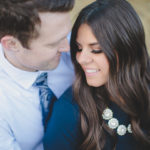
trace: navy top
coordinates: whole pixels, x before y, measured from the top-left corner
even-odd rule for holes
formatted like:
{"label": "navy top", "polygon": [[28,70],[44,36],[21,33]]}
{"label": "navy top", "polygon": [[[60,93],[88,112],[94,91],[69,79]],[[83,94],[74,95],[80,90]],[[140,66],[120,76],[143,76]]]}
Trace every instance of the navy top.
{"label": "navy top", "polygon": [[69,88],[59,99],[55,101],[50,119],[47,125],[46,134],[45,132],[44,141],[44,149],[47,150],[77,150],[79,146],[81,141],[80,137],[81,137],[80,118],[78,107],[72,97],[72,88]]}
{"label": "navy top", "polygon": [[[72,97],[72,90],[70,87],[61,97],[61,98],[57,100],[54,104],[54,105],[51,117],[48,123],[47,128],[44,139],[44,146],[45,150],[79,150],[79,147],[82,142],[82,134],[80,124],[80,120],[79,109],[77,105]],[[116,150],[137,150],[137,146],[138,142],[134,140],[133,134],[127,132],[125,135],[121,136],[117,135],[118,137],[116,148]],[[113,112],[113,117],[114,117],[118,119],[120,125],[122,124],[126,126],[130,123],[130,120],[127,114],[122,111],[116,104],[112,103],[110,107],[110,108]],[[106,138],[107,140],[105,146],[103,150],[112,150],[113,140],[106,132]]]}
{"label": "navy top", "polygon": [[[128,132],[126,132],[126,134],[121,136],[117,134],[117,138],[116,149],[114,150],[137,150],[137,147],[136,147],[138,143],[133,136],[133,134]],[[110,108],[111,109],[113,113],[113,117],[117,119],[119,121],[119,125],[125,125],[126,127],[130,124],[130,120],[129,116],[116,105],[117,104],[111,103]],[[113,141],[112,137],[110,137],[106,132],[107,137],[105,138],[107,139],[104,150],[112,150]],[[116,130],[115,128],[115,132],[117,132]]]}

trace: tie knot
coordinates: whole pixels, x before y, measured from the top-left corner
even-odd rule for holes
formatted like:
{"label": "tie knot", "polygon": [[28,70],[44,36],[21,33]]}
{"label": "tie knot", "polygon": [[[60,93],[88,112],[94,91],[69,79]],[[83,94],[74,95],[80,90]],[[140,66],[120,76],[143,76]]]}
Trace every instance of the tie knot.
{"label": "tie knot", "polygon": [[45,73],[42,73],[38,76],[36,80],[33,84],[33,86],[40,87],[44,85],[47,86],[47,73],[43,72]]}
{"label": "tie knot", "polygon": [[38,87],[39,89],[39,95],[42,112],[43,118],[43,123],[45,126],[46,118],[48,117],[49,109],[52,109],[53,102],[56,98],[52,91],[48,86],[47,79],[48,74],[46,73],[41,73],[37,78],[35,82],[34,81],[33,86]]}

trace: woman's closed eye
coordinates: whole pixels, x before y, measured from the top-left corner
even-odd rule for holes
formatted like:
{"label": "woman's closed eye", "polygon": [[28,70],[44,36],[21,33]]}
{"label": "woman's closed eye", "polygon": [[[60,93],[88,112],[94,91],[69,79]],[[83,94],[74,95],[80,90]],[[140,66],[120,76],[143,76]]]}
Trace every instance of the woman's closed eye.
{"label": "woman's closed eye", "polygon": [[83,50],[81,48],[77,48],[77,52],[81,52]]}
{"label": "woman's closed eye", "polygon": [[100,49],[98,50],[92,50],[91,52],[95,54],[98,54],[104,52]]}
{"label": "woman's closed eye", "polygon": [[[100,49],[98,50],[91,50],[91,53],[98,54],[104,52]],[[77,48],[77,52],[81,52],[82,50],[82,48]]]}

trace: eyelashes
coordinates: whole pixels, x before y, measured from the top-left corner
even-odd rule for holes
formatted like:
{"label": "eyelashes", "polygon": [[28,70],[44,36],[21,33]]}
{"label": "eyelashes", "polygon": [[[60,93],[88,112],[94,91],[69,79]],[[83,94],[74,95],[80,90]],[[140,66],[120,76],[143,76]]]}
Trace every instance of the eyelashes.
{"label": "eyelashes", "polygon": [[[91,53],[98,54],[103,52],[103,50],[101,49],[97,50],[91,50]],[[77,47],[77,52],[81,52],[83,50],[78,48]]]}
{"label": "eyelashes", "polygon": [[81,52],[83,50],[78,48],[77,47],[77,52]]}
{"label": "eyelashes", "polygon": [[100,49],[98,50],[92,50],[91,52],[95,54],[98,54],[104,52]]}

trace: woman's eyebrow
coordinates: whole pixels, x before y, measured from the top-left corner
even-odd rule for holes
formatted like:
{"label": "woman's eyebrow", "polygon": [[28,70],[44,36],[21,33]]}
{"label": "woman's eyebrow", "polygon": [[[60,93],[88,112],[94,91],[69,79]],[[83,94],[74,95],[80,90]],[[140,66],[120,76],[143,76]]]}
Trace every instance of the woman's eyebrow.
{"label": "woman's eyebrow", "polygon": [[99,43],[95,42],[93,43],[88,44],[91,46],[93,46],[98,45],[99,47]]}

